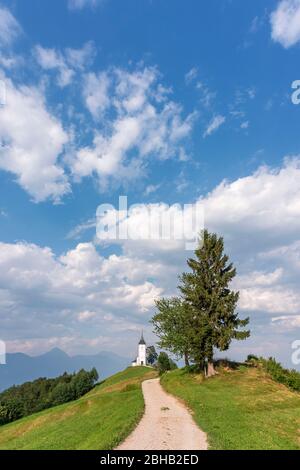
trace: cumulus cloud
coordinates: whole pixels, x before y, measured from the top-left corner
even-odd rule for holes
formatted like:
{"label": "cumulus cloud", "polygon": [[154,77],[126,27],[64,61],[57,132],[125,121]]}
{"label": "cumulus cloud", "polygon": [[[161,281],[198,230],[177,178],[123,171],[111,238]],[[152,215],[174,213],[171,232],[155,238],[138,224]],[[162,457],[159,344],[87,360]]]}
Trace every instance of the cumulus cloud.
{"label": "cumulus cloud", "polygon": [[[261,167],[251,175],[232,182],[223,182],[210,193],[198,200],[204,211],[205,224],[209,230],[224,235],[227,248],[238,266],[239,276],[235,285],[241,292],[240,307],[244,312],[281,313],[286,312],[296,314],[300,311],[299,285],[294,280],[299,278],[300,270],[299,243],[298,239],[300,231],[300,159],[296,157],[285,158],[282,168]],[[150,204],[138,211],[138,207],[130,213],[128,219],[120,223],[121,228],[126,222],[130,233],[134,232],[135,240],[120,240],[123,250],[130,255],[134,254],[144,258],[158,258],[169,266],[177,267],[177,273],[184,268],[185,258],[189,255],[185,250],[185,241],[179,239],[156,241],[144,236],[149,228],[148,208],[155,212],[157,220],[169,211],[169,207],[163,204]],[[172,215],[173,224],[180,230],[182,220],[179,216],[181,212],[175,211]],[[108,212],[106,221],[109,225],[111,220]]]}
{"label": "cumulus cloud", "polygon": [[[147,263],[142,260],[113,255],[107,258],[100,257],[92,243],[81,244],[57,258],[50,249],[24,243],[12,244],[0,243],[0,305],[5,325],[11,333],[10,341],[21,340],[25,337],[34,339],[36,330],[41,336],[57,338],[77,338],[83,332],[82,328],[92,326],[88,333],[95,339],[95,325],[104,336],[111,335],[115,324],[120,329],[131,328],[137,330],[135,325],[146,317],[155,300],[162,292],[161,288],[154,285],[148,278],[147,270],[151,267],[153,277],[161,273],[161,265],[155,261],[147,267]],[[94,346],[99,347],[98,343]]]}
{"label": "cumulus cloud", "polygon": [[109,91],[110,81],[107,72],[102,72],[98,74],[92,73],[87,74],[85,78],[83,93],[84,98],[86,106],[94,118],[98,119],[102,117],[104,112],[106,111],[110,104],[110,100]]}
{"label": "cumulus cloud", "polygon": [[[0,130],[1,148],[0,168],[16,175],[18,183],[38,202],[51,197],[56,202],[71,189],[70,185],[71,181],[79,182],[83,177],[92,177],[97,179],[100,190],[105,191],[115,186],[128,186],[129,182],[145,174],[149,164],[154,159],[162,160],[176,158],[182,161],[188,159],[185,146],[192,131],[196,117],[195,112],[185,116],[181,105],[171,99],[171,90],[163,85],[157,68],[140,66],[132,71],[116,68],[90,73],[86,70],[92,62],[95,55],[94,43],[89,42],[79,49],[68,48],[63,50],[47,49],[39,45],[34,48],[34,56],[42,69],[53,73],[58,85],[63,88],[72,84],[72,91],[81,89],[85,113],[76,106],[61,110],[62,119],[72,117],[72,122],[65,130],[61,121],[50,112],[40,85],[35,87],[16,86],[11,80],[6,80],[7,104],[0,109],[0,121],[3,125]],[[51,84],[51,74],[50,79],[42,82],[47,85]],[[36,179],[36,171],[39,171],[40,178]]]}
{"label": "cumulus cloud", "polygon": [[213,190],[207,197],[203,198],[207,223],[213,228],[229,235],[235,233],[240,237],[240,246],[244,247],[246,242],[249,246],[253,242],[255,246],[264,249],[273,245],[282,244],[282,240],[295,240],[300,228],[300,158],[291,156],[284,159],[283,166],[278,168],[261,167],[251,175],[232,182],[224,181]]}
{"label": "cumulus cloud", "polygon": [[217,115],[211,120],[205,131],[203,135],[205,137],[209,136],[213,133],[218,130],[221,125],[225,123],[226,119],[225,117],[221,115]]}
{"label": "cumulus cloud", "polygon": [[281,0],[278,5],[275,11],[272,13],[270,18],[272,31],[272,37],[273,41],[280,43],[284,48],[288,48],[297,44],[300,40],[300,0]]}
{"label": "cumulus cloud", "polygon": [[17,20],[7,8],[0,6],[0,46],[8,46],[12,44],[14,40],[18,37],[22,30]]}
{"label": "cumulus cloud", "polygon": [[224,235],[227,247],[237,261],[239,274],[236,285],[241,290],[240,309],[251,312],[300,314],[300,306],[299,283],[294,279],[299,279],[300,269],[299,255],[300,211],[300,157],[285,158],[282,168],[275,168],[262,167],[251,175],[232,182],[224,182],[202,200],[205,210],[206,223],[209,228]]}
{"label": "cumulus cloud", "polygon": [[[28,349],[40,347],[39,339],[33,340],[30,324],[46,338],[52,338],[53,344],[63,346],[70,351],[80,336],[88,350],[96,350],[101,344],[106,345],[114,330],[114,339],[120,343],[151,316],[154,299],[162,295],[173,295],[176,291],[178,273],[186,269],[186,258],[190,256],[181,240],[164,241],[150,240],[121,240],[119,254],[102,257],[91,242],[80,244],[60,257],[56,257],[50,249],[22,243],[14,244],[0,244],[0,309],[5,319],[5,332],[14,332],[9,339],[15,349],[29,338]],[[264,328],[288,325],[298,327],[298,318],[300,314],[300,259],[299,255],[300,211],[300,158],[286,158],[281,168],[261,168],[251,175],[232,182],[224,182],[200,200],[205,209],[207,227],[224,236],[227,251],[237,267],[238,275],[233,286],[241,292],[239,307],[241,315],[251,315],[251,328],[255,337],[259,335],[261,324]],[[132,210],[130,225],[132,229],[144,230],[146,212]],[[167,206],[151,204],[158,216],[167,210]],[[260,354],[273,352],[272,347],[265,344]],[[95,341],[99,335],[94,333],[100,331],[101,342]]]}
{"label": "cumulus cloud", "polygon": [[19,184],[38,202],[50,198],[57,202],[60,198],[70,190],[69,183],[59,160],[63,153],[65,145],[68,141],[68,136],[62,126],[61,122],[48,111],[44,98],[40,90],[34,87],[16,86],[9,79],[5,79],[7,96],[6,105],[0,108],[0,168],[15,175]]}
{"label": "cumulus cloud", "polygon": [[181,105],[169,99],[170,90],[165,88],[159,81],[159,74],[156,68],[146,67],[132,72],[126,70],[114,68],[98,75],[88,74],[84,83],[83,94],[86,106],[98,124],[95,130],[92,145],[80,148],[76,155],[70,162],[71,169],[75,178],[80,179],[94,174],[98,175],[100,189],[106,189],[109,183],[125,182],[141,175],[147,165],[147,159],[152,158],[167,159],[181,155],[181,144],[191,133],[193,126],[195,114],[183,117]]}

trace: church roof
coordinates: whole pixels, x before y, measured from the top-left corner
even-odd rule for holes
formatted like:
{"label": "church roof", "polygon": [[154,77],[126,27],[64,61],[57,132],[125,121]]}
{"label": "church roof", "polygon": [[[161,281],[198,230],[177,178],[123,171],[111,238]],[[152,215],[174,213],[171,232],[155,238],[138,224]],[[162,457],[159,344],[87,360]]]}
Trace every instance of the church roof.
{"label": "church roof", "polygon": [[143,336],[143,332],[140,340],[139,345],[145,345],[146,343]]}

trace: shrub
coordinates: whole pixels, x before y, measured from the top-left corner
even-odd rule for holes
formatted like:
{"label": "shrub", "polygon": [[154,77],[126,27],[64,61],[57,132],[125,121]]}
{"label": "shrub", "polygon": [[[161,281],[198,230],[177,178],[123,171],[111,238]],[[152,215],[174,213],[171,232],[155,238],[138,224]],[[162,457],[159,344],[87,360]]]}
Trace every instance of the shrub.
{"label": "shrub", "polygon": [[296,391],[300,391],[300,373],[295,370],[290,370],[283,368],[281,364],[277,362],[274,358],[270,357],[268,360],[261,358],[259,360],[263,367],[266,372],[269,373],[273,380],[285,385],[292,389]]}
{"label": "shrub", "polygon": [[258,357],[252,354],[249,354],[247,357],[246,362],[257,362],[259,360]]}

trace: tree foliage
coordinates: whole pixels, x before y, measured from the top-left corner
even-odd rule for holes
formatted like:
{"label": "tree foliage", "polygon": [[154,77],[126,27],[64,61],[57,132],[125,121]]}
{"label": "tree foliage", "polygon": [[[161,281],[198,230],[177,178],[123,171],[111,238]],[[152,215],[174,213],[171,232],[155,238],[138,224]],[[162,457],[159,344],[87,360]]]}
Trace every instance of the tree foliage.
{"label": "tree foliage", "polygon": [[230,289],[230,285],[236,274],[236,270],[225,253],[223,238],[204,230],[195,253],[195,257],[187,260],[189,271],[180,275],[180,283],[179,287],[180,297],[168,299],[163,298],[156,302],[157,311],[152,320],[154,331],[159,338],[159,346],[178,356],[184,357],[187,366],[190,358],[198,366],[205,369],[208,375],[212,375],[214,371],[213,365],[214,349],[224,351],[228,349],[233,339],[240,340],[246,339],[250,335],[250,331],[243,329],[249,324],[249,319],[240,319],[236,310],[239,297],[239,293]]}
{"label": "tree foliage", "polygon": [[190,343],[192,356],[197,364],[206,363],[210,366],[213,362],[214,347],[223,352],[229,348],[232,339],[241,340],[246,339],[251,333],[247,330],[241,330],[249,324],[249,319],[241,320],[235,312],[239,297],[239,293],[231,290],[229,286],[236,275],[236,270],[226,254],[224,254],[224,242],[222,238],[205,230],[202,235],[202,240],[195,252],[195,258],[190,258],[187,263],[190,269],[189,273],[184,273],[181,277],[181,284],[179,288],[184,300],[190,307],[192,311],[192,327],[190,331]]}
{"label": "tree foliage", "polygon": [[170,358],[166,352],[161,352],[158,357],[157,366],[160,375],[161,375],[167,371],[176,369],[177,367],[176,363]]}
{"label": "tree foliage", "polygon": [[189,365],[190,347],[190,326],[191,322],[189,317],[190,309],[188,304],[181,299],[176,297],[171,298],[163,298],[156,301],[157,312],[153,317],[151,321],[154,327],[154,332],[159,338],[159,345],[162,349],[166,349],[179,358],[184,356],[186,365]]}
{"label": "tree foliage", "polygon": [[0,394],[0,424],[5,424],[40,411],[44,409],[71,401],[79,398],[93,388],[99,377],[96,369],[94,368],[90,371],[81,370],[77,373],[71,374],[64,373],[62,376],[52,379],[40,378],[32,382],[28,382],[18,386],[13,386]]}

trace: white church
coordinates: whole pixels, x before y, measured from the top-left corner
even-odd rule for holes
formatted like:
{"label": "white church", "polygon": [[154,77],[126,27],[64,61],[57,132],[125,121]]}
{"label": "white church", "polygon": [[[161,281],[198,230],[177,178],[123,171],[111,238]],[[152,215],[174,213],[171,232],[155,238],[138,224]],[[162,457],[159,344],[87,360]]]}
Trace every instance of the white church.
{"label": "white church", "polygon": [[136,359],[132,362],[132,366],[134,367],[139,366],[145,366],[147,365],[146,350],[146,343],[143,336],[143,333],[142,333],[140,341],[138,345],[138,355]]}

